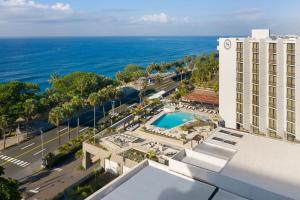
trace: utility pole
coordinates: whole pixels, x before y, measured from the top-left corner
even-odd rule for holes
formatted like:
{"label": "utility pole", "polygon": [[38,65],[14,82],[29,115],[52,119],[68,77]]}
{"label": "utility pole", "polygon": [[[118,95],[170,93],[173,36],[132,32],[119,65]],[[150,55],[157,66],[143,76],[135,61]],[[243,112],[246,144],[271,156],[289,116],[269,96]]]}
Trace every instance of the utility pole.
{"label": "utility pole", "polygon": [[113,116],[115,115],[115,100],[112,101],[112,102]]}
{"label": "utility pole", "polygon": [[47,164],[45,159],[44,156],[44,144],[43,131],[44,130],[40,129],[41,139],[41,152],[42,150],[41,155],[42,155],[41,160],[42,160],[41,167],[44,168],[45,168]]}

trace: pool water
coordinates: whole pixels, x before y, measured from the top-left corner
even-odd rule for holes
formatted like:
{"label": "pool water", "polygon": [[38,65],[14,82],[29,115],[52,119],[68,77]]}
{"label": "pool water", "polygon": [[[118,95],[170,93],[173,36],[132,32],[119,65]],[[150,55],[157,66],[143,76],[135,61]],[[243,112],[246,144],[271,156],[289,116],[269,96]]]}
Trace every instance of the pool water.
{"label": "pool water", "polygon": [[164,114],[150,125],[153,125],[161,128],[168,129],[175,128],[173,127],[179,126],[195,119],[194,114],[182,112],[175,112],[171,113],[168,113]]}

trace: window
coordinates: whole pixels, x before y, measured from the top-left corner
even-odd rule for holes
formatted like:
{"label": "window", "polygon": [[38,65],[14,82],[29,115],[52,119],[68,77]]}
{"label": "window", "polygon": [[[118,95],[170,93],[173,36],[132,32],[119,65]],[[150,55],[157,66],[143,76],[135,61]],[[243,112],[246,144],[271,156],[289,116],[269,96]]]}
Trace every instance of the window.
{"label": "window", "polygon": [[287,98],[295,100],[295,90],[291,88],[287,88]]}
{"label": "window", "polygon": [[288,111],[287,114],[287,121],[295,123],[295,113],[290,111]]}
{"label": "window", "polygon": [[252,83],[257,84],[259,84],[259,76],[256,74],[252,74]]}
{"label": "window", "polygon": [[252,106],[252,114],[258,116],[259,114],[259,107],[257,106]]}
{"label": "window", "polygon": [[259,117],[255,116],[252,116],[252,124],[257,127],[259,126]]}
{"label": "window", "polygon": [[276,98],[272,97],[269,97],[269,107],[276,108]]}
{"label": "window", "polygon": [[252,87],[252,93],[258,95],[259,95],[259,86],[255,84],[253,84]]}
{"label": "window", "polygon": [[253,95],[252,98],[252,104],[257,105],[258,107],[259,103],[259,96]]}
{"label": "window", "polygon": [[288,99],[287,102],[287,109],[293,111],[295,111],[295,101],[290,99]]}
{"label": "window", "polygon": [[243,72],[243,63],[237,63],[237,72]]}
{"label": "window", "polygon": [[269,96],[274,97],[276,97],[276,87],[270,86],[269,87]]}
{"label": "window", "polygon": [[295,55],[289,55],[288,53],[287,58],[287,64],[290,65],[295,65]]}
{"label": "window", "polygon": [[276,54],[273,54],[269,55],[269,63],[274,64],[276,64],[277,61],[276,60],[277,56],[276,58]]}
{"label": "window", "polygon": [[237,82],[243,82],[243,74],[241,73],[237,73]]}
{"label": "window", "polygon": [[242,51],[243,49],[243,43],[241,42],[237,42],[237,51]]}
{"label": "window", "polygon": [[276,86],[276,76],[270,75],[269,76],[269,85]]}
{"label": "window", "polygon": [[269,67],[269,74],[274,75],[278,74],[276,72],[276,65],[270,64]]}
{"label": "window", "polygon": [[275,54],[277,49],[276,47],[276,43],[270,43],[269,46],[269,51],[271,54]]}
{"label": "window", "polygon": [[287,77],[287,87],[294,88],[295,88],[295,78],[291,77]]}
{"label": "window", "polygon": [[269,128],[275,130],[276,130],[276,120],[272,119],[269,119]]}
{"label": "window", "polygon": [[252,72],[255,73],[259,73],[259,65],[254,63],[253,62],[252,68]]}
{"label": "window", "polygon": [[291,43],[290,43],[288,44],[287,45],[287,53],[289,54],[293,54],[294,56],[295,52],[295,44]]}
{"label": "window", "polygon": [[272,108],[269,108],[269,117],[273,119],[276,119],[276,110]]}
{"label": "window", "polygon": [[236,114],[237,122],[238,123],[242,124],[243,122],[243,117],[241,113],[238,113]]}
{"label": "window", "polygon": [[252,130],[254,134],[259,134],[259,128],[255,127],[253,127],[253,130]]}
{"label": "window", "polygon": [[293,123],[287,122],[287,132],[290,133],[295,134],[295,125]]}
{"label": "window", "polygon": [[239,103],[237,103],[237,112],[242,113],[243,113],[243,105]]}
{"label": "window", "polygon": [[243,102],[243,95],[241,93],[237,93],[237,102]]}
{"label": "window", "polygon": [[287,66],[287,75],[290,76],[295,76],[295,66]]}
{"label": "window", "polygon": [[253,56],[252,58],[253,62],[254,63],[259,63],[259,54],[257,53],[253,53],[252,57]]}
{"label": "window", "polygon": [[243,90],[243,84],[241,83],[237,83],[237,92],[241,92],[242,94]]}
{"label": "window", "polygon": [[255,42],[252,44],[252,51],[254,52],[258,52],[259,50],[259,43]]}

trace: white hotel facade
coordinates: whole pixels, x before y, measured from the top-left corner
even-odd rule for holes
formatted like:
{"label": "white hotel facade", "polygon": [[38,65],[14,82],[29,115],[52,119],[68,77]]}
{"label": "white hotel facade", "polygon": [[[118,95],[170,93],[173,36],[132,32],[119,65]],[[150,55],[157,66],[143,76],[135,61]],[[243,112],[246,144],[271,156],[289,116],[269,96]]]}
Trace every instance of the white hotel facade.
{"label": "white hotel facade", "polygon": [[225,122],[225,126],[229,128],[245,130],[251,133],[290,140],[300,140],[300,36],[271,36],[269,29],[252,30],[252,36],[243,38],[219,38],[219,45],[220,69],[219,110],[221,116]]}

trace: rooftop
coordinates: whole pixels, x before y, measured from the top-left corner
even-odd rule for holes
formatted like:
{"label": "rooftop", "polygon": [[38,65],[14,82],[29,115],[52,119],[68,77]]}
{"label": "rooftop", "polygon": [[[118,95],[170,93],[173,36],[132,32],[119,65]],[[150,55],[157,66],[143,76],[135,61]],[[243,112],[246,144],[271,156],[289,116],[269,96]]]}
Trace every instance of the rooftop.
{"label": "rooftop", "polygon": [[183,97],[184,100],[195,102],[208,104],[219,105],[219,99],[218,95],[214,91],[201,89],[196,89],[198,90],[195,90],[186,96]]}
{"label": "rooftop", "polygon": [[86,199],[89,200],[101,199],[106,200],[121,200],[119,199],[128,200],[171,200],[191,200],[195,199],[200,200],[206,200],[210,199],[215,200],[226,200],[229,198],[233,200],[245,200],[243,198],[222,190],[218,191],[216,187],[190,178],[168,170],[168,167],[151,161],[145,161],[136,167],[128,173],[121,176]]}
{"label": "rooftop", "polygon": [[[263,137],[228,129],[218,128],[215,132],[208,137],[203,143],[193,149],[194,152],[199,154],[194,157],[198,159],[191,164],[200,168],[216,172],[221,176],[236,180],[249,186],[257,187],[270,192],[290,198],[295,199],[299,198],[300,194],[300,175],[299,171],[300,165],[300,160],[296,158],[300,155],[300,144],[291,143],[274,139]],[[210,165],[202,165],[208,161],[203,158],[202,154],[227,161],[226,162],[223,167],[217,172],[215,166],[218,166],[220,161],[216,160]],[[187,158],[180,159],[180,161],[190,164],[192,163],[184,161],[190,157],[188,155]],[[214,160],[210,159],[210,163]]]}

